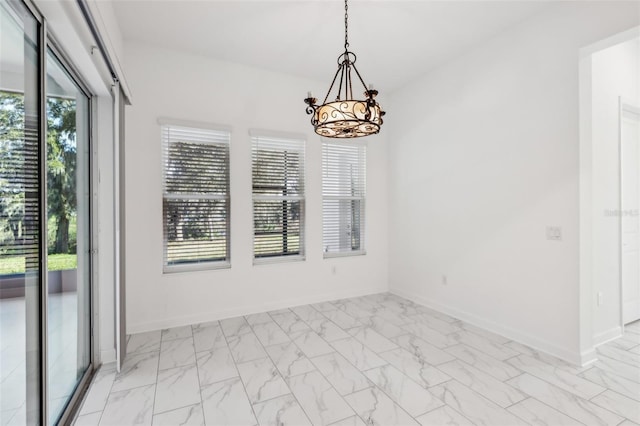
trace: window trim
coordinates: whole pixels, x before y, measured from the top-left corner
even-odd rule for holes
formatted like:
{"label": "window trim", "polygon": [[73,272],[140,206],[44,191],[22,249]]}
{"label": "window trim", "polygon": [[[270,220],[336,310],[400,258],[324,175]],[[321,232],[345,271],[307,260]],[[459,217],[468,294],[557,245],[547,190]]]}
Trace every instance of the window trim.
{"label": "window trim", "polygon": [[[249,129],[249,137],[251,157],[251,165],[250,169],[251,175],[252,234],[252,256],[253,266],[261,265],[306,261],[307,210],[307,139],[306,134],[290,132],[286,132],[258,129]],[[299,254],[264,256],[256,257],[255,250],[255,200],[282,200],[282,197],[266,195],[255,195],[253,192],[253,142],[255,138],[266,138],[279,139],[300,142],[303,155],[303,166],[302,175],[304,191],[304,196],[287,196],[289,200],[303,201],[303,218],[300,227],[300,232],[302,236],[302,241]]]}
{"label": "window trim", "polygon": [[[367,201],[367,176],[368,172],[367,163],[367,159],[368,143],[359,141],[342,141],[336,142],[323,137],[321,139],[321,166],[320,170],[321,176],[321,195],[322,217],[322,236],[321,241],[322,247],[323,259],[338,258],[356,256],[363,256],[367,254],[366,247],[355,250],[331,252],[325,251],[324,242],[324,228],[325,224],[324,205],[324,200],[360,200],[364,205],[362,208],[363,216],[365,219],[364,229],[366,233]],[[364,148],[364,165],[363,163],[365,183],[364,192],[364,197],[344,196],[324,196],[324,152],[325,146],[330,144],[360,148]],[[362,241],[366,241],[366,238]]]}
{"label": "window trim", "polygon": [[288,255],[270,256],[260,257],[256,258],[254,254],[253,263],[254,266],[259,265],[263,265],[283,263],[296,262],[301,262],[306,260],[306,256],[298,254],[296,255]]}
{"label": "window trim", "polygon": [[223,132],[228,132],[230,140],[231,142],[231,136],[233,132],[232,126],[203,122],[170,118],[166,117],[159,117],[157,120],[157,124],[162,127],[163,126],[169,126],[188,127],[197,129],[208,130]]}
{"label": "window trim", "polygon": [[231,256],[232,252],[231,243],[231,153],[232,127],[227,125],[221,125],[217,124],[163,117],[160,117],[156,120],[160,130],[161,156],[160,157],[162,178],[161,196],[162,204],[167,199],[181,199],[179,198],[192,199],[191,195],[197,195],[195,194],[176,194],[168,197],[164,187],[165,183],[165,148],[162,134],[164,126],[174,126],[228,133],[228,155],[227,192],[226,197],[216,194],[197,194],[198,199],[226,200],[227,204],[227,215],[226,258],[222,260],[217,260],[170,265],[165,262],[167,246],[167,238],[165,230],[164,207],[162,207],[162,249],[161,262],[163,275],[168,274],[210,271],[227,269],[231,269]]}
{"label": "window trim", "polygon": [[323,258],[325,259],[336,258],[344,257],[357,256],[363,256],[367,254],[366,248],[361,250],[357,250],[340,252],[324,252],[323,250]]}

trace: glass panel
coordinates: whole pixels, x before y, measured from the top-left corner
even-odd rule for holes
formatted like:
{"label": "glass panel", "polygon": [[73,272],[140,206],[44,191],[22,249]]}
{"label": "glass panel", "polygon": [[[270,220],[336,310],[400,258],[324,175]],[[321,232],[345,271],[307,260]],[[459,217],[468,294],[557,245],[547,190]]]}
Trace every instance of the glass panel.
{"label": "glass panel", "polygon": [[229,186],[229,132],[172,125],[162,125],[162,132],[164,169],[163,174],[163,190],[164,258],[165,272],[187,268],[191,265],[225,261],[229,260],[229,202],[228,198]]}
{"label": "glass panel", "polygon": [[304,255],[304,140],[281,139],[262,137],[252,137],[252,183],[254,227],[254,258],[261,258]]}
{"label": "glass panel", "polygon": [[90,196],[89,103],[89,99],[78,87],[50,50],[47,55],[47,186],[48,278],[49,294],[48,315],[49,417],[51,424],[58,420],[90,363]]}
{"label": "glass panel", "polygon": [[167,265],[208,262],[227,259],[227,229],[228,204],[226,200],[171,199],[165,197],[164,201],[166,246],[166,257],[165,261]]}
{"label": "glass panel", "polygon": [[301,254],[300,248],[301,230],[301,219],[304,202],[297,200],[288,200],[254,200],[254,257],[263,257]]}
{"label": "glass panel", "polygon": [[11,2],[0,2],[0,424],[40,424],[40,298],[40,265],[41,245],[39,159],[40,120],[39,105],[39,24],[22,4]]}
{"label": "glass panel", "polygon": [[323,142],[323,160],[322,164],[323,184],[323,247],[325,253],[333,253],[364,252],[364,225],[366,182],[366,147],[362,145],[337,144]]}
{"label": "glass panel", "polygon": [[363,250],[362,231],[364,208],[364,200],[350,199],[323,199],[323,243],[325,252],[339,252]]}

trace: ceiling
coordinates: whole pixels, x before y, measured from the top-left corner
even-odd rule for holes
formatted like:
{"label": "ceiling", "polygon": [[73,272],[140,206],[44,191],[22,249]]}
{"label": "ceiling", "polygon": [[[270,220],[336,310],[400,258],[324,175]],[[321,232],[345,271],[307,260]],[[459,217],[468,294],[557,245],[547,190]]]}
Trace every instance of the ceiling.
{"label": "ceiling", "polygon": [[[336,58],[344,49],[344,3],[339,0],[308,1],[304,0],[256,1],[121,0],[112,2],[124,39],[144,42],[163,47],[196,53],[220,59],[327,82],[327,87],[337,68]],[[550,1],[457,1],[351,0],[349,4],[349,33],[350,49],[358,55],[357,65],[367,84],[372,83],[382,91],[391,91],[466,50],[549,6]]]}

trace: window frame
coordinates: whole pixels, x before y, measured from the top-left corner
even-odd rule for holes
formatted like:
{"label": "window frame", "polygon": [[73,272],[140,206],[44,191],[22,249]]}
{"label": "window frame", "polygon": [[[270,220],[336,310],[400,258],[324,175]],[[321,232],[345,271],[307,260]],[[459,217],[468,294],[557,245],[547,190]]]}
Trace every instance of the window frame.
{"label": "window frame", "polygon": [[[306,155],[306,148],[307,140],[304,134],[271,131],[267,130],[251,129],[249,133],[251,156],[251,184],[252,218],[252,253],[253,265],[257,265],[290,262],[306,261],[306,188],[307,178]],[[287,196],[287,200],[300,202],[300,226],[299,253],[295,254],[278,254],[272,255],[256,256],[255,247],[256,226],[255,217],[255,201],[283,200],[283,196],[256,195],[254,192],[253,175],[254,169],[254,144],[256,140],[261,138],[285,141],[289,143],[300,143],[298,151],[301,152],[302,166],[300,173],[303,190],[302,195],[291,196]]]}
{"label": "window frame", "polygon": [[[160,127],[160,136],[162,153],[161,158],[162,182],[162,233],[163,241],[161,262],[163,274],[206,271],[231,268],[231,153],[232,128],[229,126],[161,117],[157,121]],[[227,133],[227,164],[226,187],[226,195],[222,196],[211,194],[178,194],[168,199],[175,199],[222,200],[226,200],[226,258],[221,260],[215,260],[200,262],[189,262],[171,265],[166,262],[167,256],[168,240],[166,231],[165,202],[168,198],[165,187],[166,183],[166,167],[165,163],[167,154],[163,134],[165,127],[189,128],[204,131]]]}
{"label": "window frame", "polygon": [[[367,183],[367,143],[354,141],[335,141],[322,138],[321,149],[321,168],[322,226],[322,251],[324,259],[354,256],[362,256],[367,254],[365,245],[366,241],[365,235],[366,229]],[[325,150],[331,145],[352,147],[359,150],[363,150],[362,154],[363,163],[359,165],[363,170],[361,171],[363,178],[363,192],[362,196],[347,196],[325,195],[326,180],[325,159]],[[325,242],[325,200],[335,200],[360,201],[360,225],[359,229],[360,237],[360,248],[355,250],[341,251],[326,251]]]}

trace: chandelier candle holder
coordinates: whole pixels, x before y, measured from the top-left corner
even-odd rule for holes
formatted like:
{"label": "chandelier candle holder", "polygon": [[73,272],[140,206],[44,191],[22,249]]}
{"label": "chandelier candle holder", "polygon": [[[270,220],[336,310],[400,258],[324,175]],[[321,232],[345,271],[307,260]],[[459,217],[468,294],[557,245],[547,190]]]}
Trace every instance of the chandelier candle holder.
{"label": "chandelier candle holder", "polygon": [[[348,7],[347,0],[345,0],[345,51],[338,58],[338,69],[325,98],[321,105],[317,105],[317,100],[309,91],[304,101],[307,105],[306,112],[311,116],[311,122],[316,133],[327,138],[353,138],[366,136],[379,133],[385,113],[375,99],[379,92],[370,84],[368,88],[355,65],[357,57],[353,52],[349,51],[348,34]],[[354,99],[352,76],[353,72],[357,78],[356,83],[360,83],[364,90],[364,100]],[[327,102],[332,93],[336,93],[335,100]]]}

